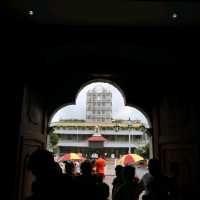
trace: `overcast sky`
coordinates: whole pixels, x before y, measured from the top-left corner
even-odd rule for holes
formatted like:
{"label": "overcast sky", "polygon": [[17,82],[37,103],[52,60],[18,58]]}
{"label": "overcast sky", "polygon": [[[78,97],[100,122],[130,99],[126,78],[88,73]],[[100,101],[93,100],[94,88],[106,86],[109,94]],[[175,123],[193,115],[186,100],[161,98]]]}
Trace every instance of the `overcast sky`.
{"label": "overcast sky", "polygon": [[121,93],[117,88],[112,85],[108,83],[99,82],[95,82],[90,84],[86,86],[81,90],[77,96],[75,105],[69,105],[62,108],[57,112],[55,114],[52,119],[52,123],[60,120],[61,119],[86,119],[86,95],[87,91],[92,89],[97,86],[102,86],[106,89],[112,92],[112,117],[113,119],[117,119],[128,120],[130,116],[131,121],[132,120],[141,120],[148,128],[149,126],[147,120],[143,114],[138,110],[134,107],[126,106],[125,105],[124,99]]}

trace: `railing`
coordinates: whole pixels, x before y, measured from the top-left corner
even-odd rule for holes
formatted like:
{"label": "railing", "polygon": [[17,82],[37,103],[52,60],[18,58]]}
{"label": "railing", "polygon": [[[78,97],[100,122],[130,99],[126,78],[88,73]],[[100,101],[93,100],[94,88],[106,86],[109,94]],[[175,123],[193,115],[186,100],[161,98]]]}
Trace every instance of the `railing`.
{"label": "railing", "polygon": [[88,147],[88,141],[81,141],[79,142],[75,141],[63,140],[58,142],[58,146],[62,146],[77,147]]}
{"label": "railing", "polygon": [[[144,133],[141,131],[132,130],[134,131],[123,130],[119,130],[118,132],[116,132],[113,130],[102,130],[99,132],[103,135],[127,135],[127,137],[130,133],[131,136],[142,136]],[[56,129],[54,132],[58,134],[69,135],[91,135],[95,133],[95,130],[69,130],[63,129],[59,128],[61,129]]]}
{"label": "railing", "polygon": [[[129,142],[115,142],[107,141],[105,142],[104,143],[104,147],[114,147],[121,148],[119,147],[124,148],[128,148],[129,146]],[[138,146],[139,145],[135,143],[131,143],[130,146],[132,148],[137,148]]]}
{"label": "railing", "polygon": [[[81,141],[77,142],[79,141],[67,140],[61,140],[60,142],[59,140],[58,146],[62,146],[75,147],[89,147],[88,141]],[[104,143],[104,147],[111,148],[128,148],[129,146],[129,142],[119,142],[105,141]],[[136,148],[142,143],[138,142],[133,142],[135,143],[131,143],[130,146],[132,148]]]}

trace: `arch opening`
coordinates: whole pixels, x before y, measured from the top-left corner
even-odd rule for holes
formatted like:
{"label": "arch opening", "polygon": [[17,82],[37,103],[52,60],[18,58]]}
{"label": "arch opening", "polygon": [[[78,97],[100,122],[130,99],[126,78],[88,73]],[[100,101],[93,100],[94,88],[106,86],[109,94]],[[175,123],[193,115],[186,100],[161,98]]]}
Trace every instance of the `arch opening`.
{"label": "arch opening", "polygon": [[[150,136],[146,134],[148,129],[152,127],[148,115],[143,110],[136,106],[131,106],[126,104],[126,99],[125,95],[120,87],[114,83],[107,80],[100,79],[96,79],[86,83],[82,86],[80,88],[76,95],[74,103],[66,104],[59,107],[51,116],[49,121],[49,125],[51,128],[51,134],[55,134],[58,136],[57,151],[55,151],[57,161],[63,155],[67,153],[76,153],[81,154],[84,158],[93,159],[97,159],[99,155],[103,155],[112,162],[112,170],[109,170],[107,166],[107,173],[111,173],[114,177],[114,167],[118,164],[124,165],[124,163],[120,163],[120,158],[127,154],[140,154],[143,159],[142,161],[137,163],[140,178],[146,171],[145,160],[148,160],[152,155],[152,141]],[[50,146],[50,137],[48,140],[48,149],[53,150]],[[101,136],[101,140],[95,140],[100,136]],[[143,168],[139,168],[140,164]]]}
{"label": "arch opening", "polygon": [[[54,121],[59,120],[60,117],[62,120],[62,114],[60,113],[68,113],[67,119],[71,118],[83,120],[85,119],[86,103],[85,105],[86,97],[86,91],[87,91],[94,87],[99,87],[99,85],[106,87],[112,90],[113,99],[119,99],[112,104],[113,114],[113,119],[118,119],[123,115],[122,117],[127,119],[131,118],[133,119],[139,117],[141,119],[142,119],[144,124],[146,128],[151,128],[151,122],[149,117],[145,111],[139,107],[135,105],[131,104],[126,105],[126,99],[125,94],[124,94],[122,89],[115,83],[108,80],[102,79],[96,79],[88,82],[82,85],[77,93],[76,97],[75,98],[75,102],[69,103],[67,103],[58,107],[51,115],[49,120],[49,124]],[[77,111],[81,112],[81,114],[77,114],[76,110]],[[134,110],[136,113],[136,117],[134,115]],[[67,117],[65,116],[63,115],[63,118]],[[123,107],[125,107],[123,112]],[[74,114],[71,113],[74,111]],[[123,114],[121,113],[124,112]]]}

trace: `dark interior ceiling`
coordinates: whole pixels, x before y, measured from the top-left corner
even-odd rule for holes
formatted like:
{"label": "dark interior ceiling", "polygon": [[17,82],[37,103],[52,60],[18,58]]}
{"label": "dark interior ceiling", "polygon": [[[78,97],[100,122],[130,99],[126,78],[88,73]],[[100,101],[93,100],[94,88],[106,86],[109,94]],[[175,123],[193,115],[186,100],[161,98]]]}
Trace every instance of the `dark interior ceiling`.
{"label": "dark interior ceiling", "polygon": [[[29,17],[30,18],[38,23],[43,23],[53,24],[51,23],[70,25],[114,25],[118,26],[123,25],[139,25],[150,26],[157,25],[166,25],[170,26],[176,24],[180,24],[184,25],[189,24],[199,24],[200,20],[199,12],[200,6],[198,0],[145,0],[141,1],[135,0],[111,0],[107,1],[103,0],[99,1],[87,0],[76,0],[72,1],[60,0],[55,1],[53,0],[45,0],[41,1],[37,0],[31,0],[27,1],[21,0],[9,0],[9,7],[12,8],[11,14],[15,13],[19,18]],[[174,13],[178,16],[174,18]]]}
{"label": "dark interior ceiling", "polygon": [[[192,90],[198,91],[198,73],[197,72],[199,64],[200,30],[197,23],[184,25],[184,24],[174,22],[170,25],[163,24],[157,25],[143,25],[137,24],[132,25],[122,24],[121,25],[95,24],[83,25],[59,23],[49,23],[45,24],[38,18],[27,16],[26,13],[22,15],[14,10],[5,20],[2,26],[3,33],[1,47],[3,54],[2,58],[2,63],[7,63],[4,68],[8,75],[7,84],[28,83],[35,87],[48,97],[48,106],[51,106],[50,110],[53,111],[56,107],[69,102],[73,102],[78,91],[83,84],[97,78],[103,78],[114,82],[119,85],[124,92],[127,98],[127,103],[138,105],[146,110],[150,110],[155,102],[159,100],[160,96],[168,94],[171,95],[183,94],[187,99]],[[193,20],[196,22],[198,18],[196,13]]]}
{"label": "dark interior ceiling", "polygon": [[[1,47],[6,54],[5,58],[7,63],[20,69],[25,66],[23,72],[28,79],[36,75],[39,80],[47,77],[54,80],[58,79],[59,86],[63,79],[81,76],[92,73],[101,74],[105,74],[114,73],[119,75],[126,74],[125,76],[129,76],[136,82],[142,78],[148,83],[149,87],[154,87],[154,85],[161,81],[164,86],[166,80],[172,81],[183,78],[185,81],[185,75],[194,74],[193,71],[199,62],[199,48],[200,44],[199,37],[200,30],[198,26],[192,27],[164,27],[116,26],[77,26],[55,25],[39,25],[26,20],[26,23],[15,23],[11,26],[7,27],[5,35],[5,39]],[[58,82],[55,80],[53,86]]]}

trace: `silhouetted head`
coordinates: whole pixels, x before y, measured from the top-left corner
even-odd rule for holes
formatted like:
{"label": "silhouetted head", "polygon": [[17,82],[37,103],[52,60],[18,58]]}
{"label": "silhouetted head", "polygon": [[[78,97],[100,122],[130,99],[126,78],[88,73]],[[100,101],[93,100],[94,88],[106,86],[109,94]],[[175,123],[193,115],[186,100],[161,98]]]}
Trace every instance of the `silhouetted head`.
{"label": "silhouetted head", "polygon": [[123,168],[123,166],[119,165],[118,164],[115,168],[115,172],[117,177],[121,176]]}
{"label": "silhouetted head", "polygon": [[104,160],[105,157],[106,156],[102,153],[101,152],[98,156],[98,158],[103,158]]}
{"label": "silhouetted head", "polygon": [[97,175],[96,176],[96,182],[98,183],[102,183],[103,181],[103,176]]}
{"label": "silhouetted head", "polygon": [[95,159],[92,159],[91,162],[92,165],[95,165],[96,161]]}
{"label": "silhouetted head", "polygon": [[28,165],[28,169],[31,170],[34,175],[38,178],[44,177],[49,175],[53,175],[59,173],[58,168],[54,160],[53,154],[50,152],[46,150],[42,149],[39,149],[32,153],[32,154],[29,159]]}
{"label": "silhouetted head", "polygon": [[64,162],[65,164],[65,170],[66,174],[72,175],[74,172],[75,167],[73,162],[69,160],[68,160]]}
{"label": "silhouetted head", "polygon": [[92,171],[92,165],[90,161],[89,160],[85,160],[81,165],[81,171],[83,175],[91,175]]}
{"label": "silhouetted head", "polygon": [[158,159],[150,159],[148,163],[148,167],[149,173],[153,176],[159,175],[160,173],[160,163]]}
{"label": "silhouetted head", "polygon": [[123,177],[125,182],[132,182],[135,176],[135,167],[131,165],[128,165],[124,167],[123,170]]}

